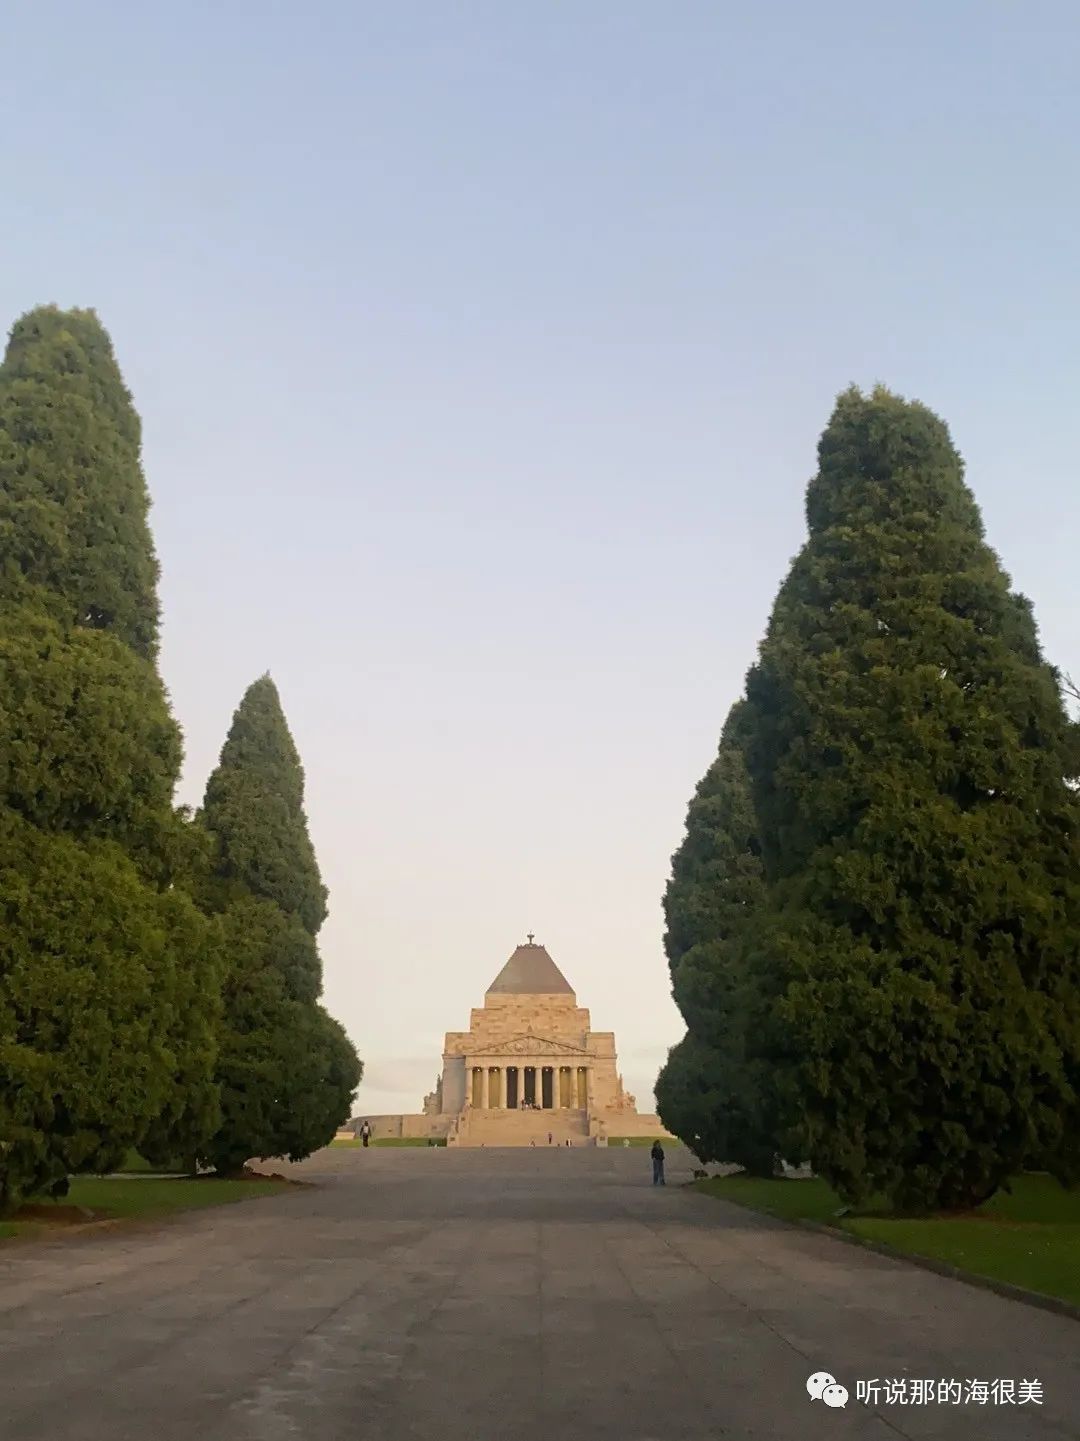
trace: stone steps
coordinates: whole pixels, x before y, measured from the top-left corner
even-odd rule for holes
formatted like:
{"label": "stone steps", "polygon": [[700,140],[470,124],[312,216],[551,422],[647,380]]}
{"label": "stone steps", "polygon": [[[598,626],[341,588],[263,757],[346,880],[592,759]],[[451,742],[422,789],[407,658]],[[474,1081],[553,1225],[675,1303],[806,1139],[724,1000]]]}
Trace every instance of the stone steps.
{"label": "stone steps", "polygon": [[547,1145],[549,1133],[553,1144],[565,1145],[566,1140],[583,1145],[588,1139],[587,1112],[562,1109],[545,1111],[470,1110],[460,1129],[458,1144],[465,1146],[514,1146]]}

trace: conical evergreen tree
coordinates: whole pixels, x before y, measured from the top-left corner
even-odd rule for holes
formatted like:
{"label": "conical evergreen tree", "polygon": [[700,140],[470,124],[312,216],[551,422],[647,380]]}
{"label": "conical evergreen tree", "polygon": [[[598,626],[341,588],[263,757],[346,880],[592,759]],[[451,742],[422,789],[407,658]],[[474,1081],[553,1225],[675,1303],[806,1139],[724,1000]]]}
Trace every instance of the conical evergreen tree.
{"label": "conical evergreen tree", "polygon": [[764,904],[765,883],[745,757],[747,708],[741,701],[732,710],[722,732],[718,753],[689,804],[685,838],[672,859],[672,874],[664,897],[665,941],[675,999],[688,1026],[688,1037],[672,1051],[658,1082],[657,1095],[663,1121],[704,1160],[733,1161],[758,1174],[772,1175],[780,1146],[769,1120],[769,1076],[748,1059],[746,1038],[757,1004],[742,948],[742,938]]}
{"label": "conical evergreen tree", "polygon": [[328,1142],[347,1115],[362,1069],[343,1031],[316,1002],[323,984],[315,937],[326,914],[326,900],[303,810],[303,771],[272,680],[264,675],[249,688],[236,712],[219,763],[208,782],[201,818],[214,850],[205,895],[206,906],[220,917],[228,963],[218,1074],[221,1084],[222,1124],[203,1154],[219,1171],[234,1171],[252,1157],[285,1156],[297,1161]]}
{"label": "conical evergreen tree", "polygon": [[195,1099],[178,1081],[199,1089],[210,1106],[215,976],[202,917],[173,882],[189,841],[171,802],[180,762],[180,738],[154,664],[157,641],[156,565],[147,520],[148,501],[139,459],[139,425],[105,333],[93,312],[49,308],[32,312],[16,324],[0,374],[0,912],[0,1206],[42,1187],[62,1185],[69,1172],[113,1166],[159,1114]]}
{"label": "conical evergreen tree", "polygon": [[144,658],[156,653],[158,628],[157,565],[148,523],[149,500],[139,460],[140,424],[115,360],[110,339],[92,310],[63,311],[51,306],[30,311],[13,326],[3,366],[3,392],[0,401],[0,460],[5,482],[0,493],[0,597],[7,606],[25,597],[67,626],[108,631]]}
{"label": "conical evergreen tree", "polygon": [[1030,606],[1016,595],[984,537],[980,515],[945,426],[932,412],[881,390],[843,394],[819,446],[819,469],[806,495],[809,537],[779,595],[760,658],[748,677],[749,765],[769,892],[769,932],[755,953],[761,982],[770,991],[767,1020],[753,1032],[755,1051],[797,1110],[813,1166],[852,1201],[883,1191],[903,1209],[965,1207],[981,1201],[1019,1167],[1038,1159],[1069,1175],[1080,1135],[1076,1106],[1080,1036],[1080,867],[1076,801],[1067,784],[1069,734],[1055,672],[1041,658]]}

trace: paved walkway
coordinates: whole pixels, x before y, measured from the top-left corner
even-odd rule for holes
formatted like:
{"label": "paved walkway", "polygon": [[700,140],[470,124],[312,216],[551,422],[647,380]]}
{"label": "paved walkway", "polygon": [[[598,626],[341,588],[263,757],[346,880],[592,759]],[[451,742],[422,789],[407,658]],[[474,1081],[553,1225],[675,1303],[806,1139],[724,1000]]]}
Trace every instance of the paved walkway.
{"label": "paved walkway", "polygon": [[[319,1185],[150,1227],[0,1250],[0,1436],[9,1441],[475,1441],[674,1441],[912,1437],[980,1441],[1053,1441],[1080,1436],[1080,1324],[816,1236],[782,1227],[678,1187],[651,1188],[646,1150],[378,1150],[327,1151],[296,1171]],[[857,1405],[856,1380],[876,1377],[1041,1380],[1044,1406]],[[807,1398],[806,1377],[828,1369],[853,1392],[845,1411]],[[675,1153],[671,1181],[687,1176],[685,1153]]]}

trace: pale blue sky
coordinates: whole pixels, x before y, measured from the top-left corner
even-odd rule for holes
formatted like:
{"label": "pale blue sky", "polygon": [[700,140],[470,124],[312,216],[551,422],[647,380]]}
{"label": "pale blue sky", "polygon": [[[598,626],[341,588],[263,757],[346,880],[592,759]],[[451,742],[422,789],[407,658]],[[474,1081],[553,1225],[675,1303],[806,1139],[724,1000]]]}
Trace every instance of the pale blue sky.
{"label": "pale blue sky", "polygon": [[776,589],[803,535],[802,492],[836,391],[882,381],[933,406],[950,422],[995,545],[1033,599],[1049,657],[1080,670],[1080,622],[1073,602],[1078,528],[1080,13],[1072,3],[744,4],[586,0],[162,4],[25,0],[5,8],[0,306],[5,322],[39,301],[95,306],[111,331],[141,414],[163,580],[165,676],[188,741],[182,799],[197,802],[242,689],[267,667],[276,677],[307,769],[310,818],[333,908],[323,936],[328,998],[368,1062],[364,1110],[414,1109],[439,1069],[443,1030],[459,1028],[526,929],[545,942],[601,1028],[615,1028],[628,1084],[646,1107],[655,1070],[682,1027],[669,999],[658,905],[688,800],[755,651]]}

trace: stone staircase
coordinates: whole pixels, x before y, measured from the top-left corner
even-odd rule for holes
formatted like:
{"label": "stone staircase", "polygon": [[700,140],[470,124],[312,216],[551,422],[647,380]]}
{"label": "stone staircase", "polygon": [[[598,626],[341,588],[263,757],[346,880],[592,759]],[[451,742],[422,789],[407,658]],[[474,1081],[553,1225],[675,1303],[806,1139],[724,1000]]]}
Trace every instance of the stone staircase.
{"label": "stone staircase", "polygon": [[567,1140],[578,1146],[589,1144],[589,1131],[586,1111],[565,1109],[538,1111],[481,1110],[471,1109],[462,1119],[452,1144],[469,1147],[483,1146],[494,1147],[547,1146],[550,1133],[553,1145],[565,1146]]}

